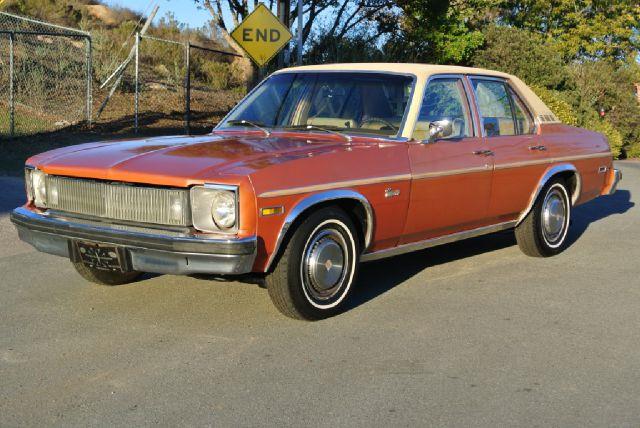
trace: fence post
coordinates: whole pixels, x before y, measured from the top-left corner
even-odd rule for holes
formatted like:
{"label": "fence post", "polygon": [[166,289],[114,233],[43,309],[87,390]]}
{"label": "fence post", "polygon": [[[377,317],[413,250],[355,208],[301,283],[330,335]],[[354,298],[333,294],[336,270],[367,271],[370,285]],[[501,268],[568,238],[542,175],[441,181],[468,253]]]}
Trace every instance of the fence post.
{"label": "fence post", "polygon": [[185,86],[184,90],[185,98],[185,115],[184,119],[185,123],[185,133],[190,135],[190,126],[191,112],[190,107],[191,85],[190,72],[191,74],[190,64],[190,60],[191,44],[188,40],[185,46]]}
{"label": "fence post", "polygon": [[136,33],[135,46],[135,80],[134,87],[135,85],[134,106],[134,131],[137,135],[138,132],[139,120],[138,116],[139,112],[139,57],[140,33]]}
{"label": "fence post", "polygon": [[14,138],[15,128],[15,86],[14,55],[14,39],[15,35],[12,31],[9,35],[9,123],[9,133],[11,138]]}
{"label": "fence post", "polygon": [[86,119],[89,129],[92,125],[92,41],[91,37],[86,37],[85,41],[86,57]]}

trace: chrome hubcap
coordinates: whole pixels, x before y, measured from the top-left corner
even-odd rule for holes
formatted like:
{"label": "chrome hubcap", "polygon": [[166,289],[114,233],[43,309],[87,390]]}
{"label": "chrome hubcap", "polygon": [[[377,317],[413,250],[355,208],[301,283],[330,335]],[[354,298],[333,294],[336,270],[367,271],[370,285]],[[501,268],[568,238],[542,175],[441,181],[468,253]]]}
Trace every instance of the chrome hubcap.
{"label": "chrome hubcap", "polygon": [[340,289],[343,284],[348,264],[348,252],[346,251],[347,245],[344,238],[338,231],[331,229],[324,229],[310,239],[305,250],[303,261],[303,272],[305,280],[305,286],[312,297],[318,300],[326,300],[332,298]]}
{"label": "chrome hubcap", "polygon": [[559,189],[552,189],[546,196],[543,204],[542,213],[542,227],[543,233],[547,241],[552,244],[558,241],[563,234],[566,225],[567,211],[566,201]]}

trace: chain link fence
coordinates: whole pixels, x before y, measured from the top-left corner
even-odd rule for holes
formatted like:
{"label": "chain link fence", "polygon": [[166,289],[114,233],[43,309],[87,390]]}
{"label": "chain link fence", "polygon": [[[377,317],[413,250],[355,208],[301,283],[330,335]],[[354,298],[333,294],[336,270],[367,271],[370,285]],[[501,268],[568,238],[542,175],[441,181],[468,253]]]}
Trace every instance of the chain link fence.
{"label": "chain link fence", "polygon": [[2,67],[0,74],[0,136],[10,137],[48,132],[83,123],[91,123],[91,38],[89,34],[76,30],[52,25],[6,13],[0,11],[0,60]]}
{"label": "chain link fence", "polygon": [[12,58],[10,58],[10,53],[12,49],[11,45],[12,41],[9,33],[0,33],[0,136],[12,135],[11,125],[10,110],[9,106],[13,101],[9,99],[12,95],[10,88],[12,78],[11,74],[13,69],[12,64]]}
{"label": "chain link fence", "polygon": [[144,35],[137,37],[137,53],[131,68],[133,67],[134,129],[151,128],[173,130],[183,128],[188,133],[208,130],[238,101],[244,89],[240,71],[234,69],[233,58],[240,55],[186,42],[181,42]]}
{"label": "chain link fence", "polygon": [[139,39],[139,50],[137,63],[138,75],[138,127],[152,127],[170,129],[179,129],[183,126],[188,133],[186,112],[187,106],[186,98],[188,85],[186,80],[187,58],[187,49],[183,43],[148,36],[144,36]]}
{"label": "chain link fence", "polygon": [[[235,63],[237,54],[191,43],[135,34],[134,45],[137,54],[113,82],[117,82],[115,89],[111,83],[101,88],[92,66],[93,42],[89,33],[3,12],[0,12],[0,139],[82,128],[93,124],[101,132],[147,131],[151,133],[201,133],[209,130],[245,94],[244,73]],[[115,55],[112,60],[104,57],[104,47],[98,46],[96,52],[101,60],[99,69],[110,74],[124,59]]]}
{"label": "chain link fence", "polygon": [[98,110],[99,116],[95,122],[101,127],[110,124],[119,129],[132,128],[135,132],[142,131],[154,133],[170,132],[201,133],[210,130],[242,96],[245,88],[241,70],[237,70],[232,59],[240,55],[203,46],[145,35],[136,35],[134,47],[135,54],[131,62],[124,68],[121,77],[112,77],[112,81],[120,81],[116,91],[111,95],[110,84],[103,89],[100,95],[103,101]]}
{"label": "chain link fence", "polygon": [[214,124],[222,118],[244,93],[245,85],[244,72],[234,60],[234,56],[225,52],[191,44],[189,48],[190,87],[189,96],[189,128],[195,131],[210,130]]}

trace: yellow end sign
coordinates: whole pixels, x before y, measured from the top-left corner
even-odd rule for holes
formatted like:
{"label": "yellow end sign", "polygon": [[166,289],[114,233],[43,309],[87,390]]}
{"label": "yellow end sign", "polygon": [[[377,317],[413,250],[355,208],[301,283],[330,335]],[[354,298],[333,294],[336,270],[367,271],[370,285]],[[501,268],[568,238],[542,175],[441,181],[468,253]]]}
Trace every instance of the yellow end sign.
{"label": "yellow end sign", "polygon": [[267,63],[291,40],[292,36],[290,32],[264,4],[259,3],[252,13],[250,14],[232,31],[231,36],[244,50],[248,55],[258,66],[262,67]]}

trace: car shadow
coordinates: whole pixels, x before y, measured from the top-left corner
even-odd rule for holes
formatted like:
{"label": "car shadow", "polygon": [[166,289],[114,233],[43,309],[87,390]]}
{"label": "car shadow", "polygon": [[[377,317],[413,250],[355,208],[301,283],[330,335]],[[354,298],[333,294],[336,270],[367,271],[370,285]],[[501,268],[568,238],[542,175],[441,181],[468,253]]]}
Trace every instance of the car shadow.
{"label": "car shadow", "polygon": [[[513,231],[509,230],[475,238],[444,245],[390,258],[361,264],[360,273],[350,300],[346,303],[345,311],[351,310],[372,300],[389,291],[427,268],[443,264],[488,252],[495,251],[515,245],[516,241]],[[612,215],[625,213],[635,205],[631,200],[631,193],[627,190],[618,190],[615,194],[597,198],[574,209],[568,244],[573,245],[585,232],[591,224]]]}
{"label": "car shadow", "polygon": [[575,207],[573,211],[571,227],[567,238],[569,246],[574,244],[584,233],[592,223],[603,219],[612,215],[625,213],[635,205],[631,200],[631,193],[627,190],[620,189],[613,194],[599,197],[579,206]]}

